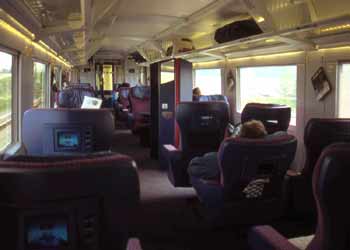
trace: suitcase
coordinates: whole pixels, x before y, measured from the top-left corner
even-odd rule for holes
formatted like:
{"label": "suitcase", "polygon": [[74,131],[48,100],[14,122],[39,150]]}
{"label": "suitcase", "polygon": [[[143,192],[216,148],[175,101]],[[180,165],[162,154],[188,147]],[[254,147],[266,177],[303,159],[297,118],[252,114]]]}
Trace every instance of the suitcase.
{"label": "suitcase", "polygon": [[216,42],[221,43],[223,43],[242,38],[254,35],[260,34],[263,32],[260,28],[256,23],[254,19],[249,19],[247,20],[243,20],[234,22],[226,25],[216,30],[215,34],[215,38]]}

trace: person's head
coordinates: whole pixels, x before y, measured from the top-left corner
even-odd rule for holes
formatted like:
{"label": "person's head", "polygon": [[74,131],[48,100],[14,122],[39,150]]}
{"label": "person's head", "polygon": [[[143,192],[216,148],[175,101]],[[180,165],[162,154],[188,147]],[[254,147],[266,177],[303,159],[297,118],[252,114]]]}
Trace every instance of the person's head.
{"label": "person's head", "polygon": [[193,96],[200,96],[201,94],[200,88],[198,87],[197,87],[193,89]]}
{"label": "person's head", "polygon": [[267,135],[267,132],[264,125],[261,121],[256,120],[252,120],[242,124],[241,129],[239,135],[241,137],[255,139],[262,138]]}

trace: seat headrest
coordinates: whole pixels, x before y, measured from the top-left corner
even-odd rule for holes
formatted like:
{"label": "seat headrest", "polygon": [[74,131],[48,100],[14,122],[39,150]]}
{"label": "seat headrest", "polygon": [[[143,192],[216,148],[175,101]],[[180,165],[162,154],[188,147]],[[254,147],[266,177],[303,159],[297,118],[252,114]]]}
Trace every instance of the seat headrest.
{"label": "seat headrest", "polygon": [[178,105],[176,109],[176,120],[180,130],[180,146],[184,152],[206,152],[217,151],[222,140],[223,140],[229,120],[229,111],[228,104],[224,102],[183,102]]}
{"label": "seat headrest", "polygon": [[250,120],[260,120],[264,124],[266,129],[269,134],[279,131],[286,131],[288,130],[291,117],[291,108],[285,105],[269,104],[252,103],[248,103],[244,108],[241,115],[241,121],[242,123],[246,122]]}
{"label": "seat headrest", "polygon": [[119,89],[118,87],[119,95],[120,97],[126,99],[129,97],[130,88],[128,87],[120,87]]}
{"label": "seat headrest", "polygon": [[130,83],[123,83],[119,85],[119,87],[123,87],[130,88]]}
{"label": "seat headrest", "polygon": [[226,96],[222,95],[203,95],[199,96],[199,98],[200,103],[201,102],[212,101],[223,101],[228,103],[228,100]]}
{"label": "seat headrest", "polygon": [[70,87],[60,91],[58,97],[58,104],[57,102],[58,107],[65,108],[80,108],[83,102],[85,96],[91,97],[95,97],[95,93],[92,88],[76,87]]}
{"label": "seat headrest", "polygon": [[214,130],[218,130],[222,125],[222,121],[228,121],[229,111],[227,103],[221,102],[183,102],[178,105],[176,111],[176,119],[180,127],[182,127],[189,132],[195,132],[199,133]]}
{"label": "seat headrest", "polygon": [[130,89],[130,95],[133,99],[134,98],[142,100],[146,100],[150,99],[151,91],[149,86],[135,86]]}
{"label": "seat headrest", "polygon": [[305,128],[304,139],[305,146],[314,145],[318,145],[324,147],[332,143],[339,142],[350,142],[350,119],[335,119],[312,118],[308,122]]}

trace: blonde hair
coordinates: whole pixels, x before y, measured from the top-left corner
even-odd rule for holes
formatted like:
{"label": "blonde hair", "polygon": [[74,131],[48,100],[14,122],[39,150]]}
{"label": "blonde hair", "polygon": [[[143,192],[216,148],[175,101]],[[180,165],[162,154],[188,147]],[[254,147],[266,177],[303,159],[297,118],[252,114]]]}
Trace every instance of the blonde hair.
{"label": "blonde hair", "polygon": [[254,139],[261,138],[262,138],[267,135],[267,132],[264,125],[261,121],[255,120],[251,120],[242,124],[239,136],[241,137]]}
{"label": "blonde hair", "polygon": [[201,91],[199,87],[197,87],[193,89],[193,95],[196,96],[200,96],[201,95]]}

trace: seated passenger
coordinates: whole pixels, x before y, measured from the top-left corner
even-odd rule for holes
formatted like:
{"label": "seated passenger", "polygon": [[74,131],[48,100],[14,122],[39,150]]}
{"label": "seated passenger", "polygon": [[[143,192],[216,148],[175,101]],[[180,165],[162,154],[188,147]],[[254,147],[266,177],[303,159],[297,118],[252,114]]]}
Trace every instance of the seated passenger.
{"label": "seated passenger", "polygon": [[[209,181],[220,181],[220,173],[217,156],[217,152],[210,152],[205,154],[201,157],[196,157],[192,159],[189,165],[188,172],[192,181],[193,178],[206,180]],[[261,121],[253,120],[243,123],[238,133],[235,133],[231,136],[237,136],[245,138],[256,139],[265,137],[267,134],[265,127]],[[193,185],[196,190],[197,191],[196,187],[197,186]]]}
{"label": "seated passenger", "polygon": [[[188,172],[192,185],[196,191],[198,197],[205,207],[212,210],[210,215],[214,217],[218,216],[223,205],[223,193],[220,185],[215,185],[220,183],[220,169],[218,163],[218,152],[211,152],[199,157],[192,158],[188,168]],[[261,121],[252,120],[242,124],[235,132],[232,136],[237,137],[252,139],[270,138],[271,137],[280,136],[287,132],[281,131],[268,135],[265,127]],[[208,184],[215,184],[213,185],[206,185]]]}
{"label": "seated passenger", "polygon": [[193,89],[193,101],[199,101],[199,97],[201,96],[201,91],[199,87],[197,87]]}

